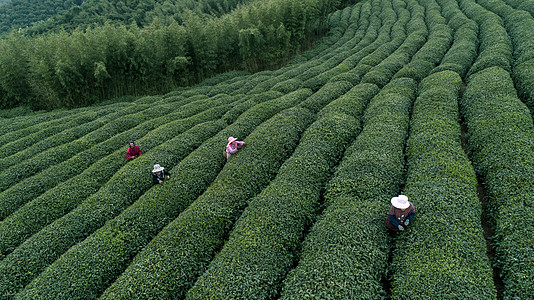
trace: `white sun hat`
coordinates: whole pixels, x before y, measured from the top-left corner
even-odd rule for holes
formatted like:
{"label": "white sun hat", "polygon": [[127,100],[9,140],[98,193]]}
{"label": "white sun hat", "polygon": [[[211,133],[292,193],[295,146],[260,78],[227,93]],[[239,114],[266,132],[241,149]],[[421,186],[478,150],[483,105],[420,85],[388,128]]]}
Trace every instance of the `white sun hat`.
{"label": "white sun hat", "polygon": [[155,168],[151,171],[154,173],[159,172],[165,169],[163,168],[165,167],[161,167],[159,164],[155,164],[154,167]]}
{"label": "white sun hat", "polygon": [[409,207],[410,205],[410,203],[408,201],[408,197],[404,195],[400,195],[397,197],[393,197],[391,200],[392,205],[397,208],[401,209],[405,209]]}

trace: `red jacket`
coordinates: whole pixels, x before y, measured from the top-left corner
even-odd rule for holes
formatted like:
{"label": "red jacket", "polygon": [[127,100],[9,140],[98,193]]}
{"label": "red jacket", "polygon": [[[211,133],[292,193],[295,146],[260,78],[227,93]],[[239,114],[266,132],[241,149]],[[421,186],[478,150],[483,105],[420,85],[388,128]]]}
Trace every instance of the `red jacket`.
{"label": "red jacket", "polygon": [[126,154],[127,159],[130,160],[132,159],[132,156],[138,156],[142,155],[142,153],[138,145],[136,145],[132,148],[133,147],[128,147]]}

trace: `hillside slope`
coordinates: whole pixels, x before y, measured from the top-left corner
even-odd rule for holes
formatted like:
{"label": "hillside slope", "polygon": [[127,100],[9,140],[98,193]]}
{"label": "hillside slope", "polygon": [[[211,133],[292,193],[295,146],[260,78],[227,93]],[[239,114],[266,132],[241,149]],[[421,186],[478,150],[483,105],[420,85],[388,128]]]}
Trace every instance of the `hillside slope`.
{"label": "hillside slope", "polygon": [[[526,28],[534,18],[515,7],[515,1],[433,0],[367,0],[329,15],[330,35],[280,69],[255,73],[231,72],[168,94],[138,98],[133,101],[0,120],[1,162],[0,181],[0,298],[11,299],[384,299],[440,299],[445,296],[456,299],[528,299],[534,292],[533,198],[534,188],[534,124],[528,96],[531,89],[527,43],[532,42]],[[392,196],[407,194],[418,214],[405,231],[389,235],[384,223]],[[245,141],[248,145],[226,161],[222,154],[229,135]],[[150,172],[156,162],[171,172],[171,180],[153,186]],[[140,145],[144,155],[130,162],[124,154],[130,139]]]}

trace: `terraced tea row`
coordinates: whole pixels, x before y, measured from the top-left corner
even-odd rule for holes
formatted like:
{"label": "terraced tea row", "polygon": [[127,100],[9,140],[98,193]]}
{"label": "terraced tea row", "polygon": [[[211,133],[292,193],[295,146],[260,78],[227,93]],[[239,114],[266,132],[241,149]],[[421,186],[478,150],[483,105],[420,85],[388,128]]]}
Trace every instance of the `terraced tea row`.
{"label": "terraced tea row", "polygon": [[[530,1],[500,0],[365,0],[330,15],[330,34],[282,68],[252,74],[233,70],[190,88],[183,88],[165,95],[140,98],[130,102],[18,117],[0,132],[0,236],[0,299],[132,299],[188,298],[263,299],[443,298],[526,299],[534,292],[531,210],[534,191],[531,162],[533,150],[532,89],[532,45]],[[418,211],[415,219],[405,231],[389,236],[384,223],[391,197],[404,192]],[[229,135],[245,140],[248,145],[227,161],[221,154]],[[173,176],[161,185],[152,186],[149,173],[156,162],[164,166]],[[144,155],[132,161],[125,159],[126,142],[133,139],[141,146]],[[496,235],[485,241],[480,218],[489,213]],[[466,150],[461,146],[461,124],[467,124]],[[485,193],[490,209],[479,207]],[[487,255],[486,246],[496,249],[495,258]],[[502,286],[491,277],[496,274],[502,278]]]}

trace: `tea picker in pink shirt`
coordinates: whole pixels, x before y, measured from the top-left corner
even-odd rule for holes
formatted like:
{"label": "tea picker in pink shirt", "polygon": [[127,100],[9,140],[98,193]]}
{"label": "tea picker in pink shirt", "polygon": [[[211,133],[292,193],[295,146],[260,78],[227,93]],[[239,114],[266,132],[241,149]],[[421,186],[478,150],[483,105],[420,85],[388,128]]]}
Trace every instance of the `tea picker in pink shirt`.
{"label": "tea picker in pink shirt", "polygon": [[237,153],[239,149],[240,149],[244,146],[246,146],[246,143],[242,141],[238,141],[237,138],[233,137],[229,137],[228,139],[228,143],[224,152],[223,153],[224,157],[228,160],[231,155]]}
{"label": "tea picker in pink shirt", "polygon": [[400,195],[397,197],[393,197],[391,200],[391,205],[386,221],[386,225],[389,230],[394,231],[400,231],[404,230],[406,226],[408,226],[411,220],[412,220],[416,213],[415,209],[412,203],[408,201],[408,197],[404,195]]}

